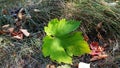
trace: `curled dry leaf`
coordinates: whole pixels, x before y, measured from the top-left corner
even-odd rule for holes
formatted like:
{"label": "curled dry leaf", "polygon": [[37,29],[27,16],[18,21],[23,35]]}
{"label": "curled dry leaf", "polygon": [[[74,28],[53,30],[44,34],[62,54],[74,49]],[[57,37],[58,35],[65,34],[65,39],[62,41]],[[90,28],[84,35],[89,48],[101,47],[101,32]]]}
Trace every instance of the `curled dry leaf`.
{"label": "curled dry leaf", "polygon": [[20,40],[23,39],[23,34],[20,30],[19,32],[13,32],[12,31],[11,36],[13,36],[13,38],[20,39]]}
{"label": "curled dry leaf", "polygon": [[20,40],[23,39],[23,34],[18,34],[20,35],[13,36],[13,38],[20,39]]}
{"label": "curled dry leaf", "polygon": [[3,25],[2,28],[7,28],[11,25],[7,24],[5,25]]}
{"label": "curled dry leaf", "polygon": [[21,32],[27,37],[31,34],[25,29],[20,29]]}
{"label": "curled dry leaf", "polygon": [[30,34],[26,29],[20,29],[18,32],[14,31],[14,28],[9,28],[8,30],[13,38],[19,39],[23,39],[23,37],[24,35],[28,37]]}

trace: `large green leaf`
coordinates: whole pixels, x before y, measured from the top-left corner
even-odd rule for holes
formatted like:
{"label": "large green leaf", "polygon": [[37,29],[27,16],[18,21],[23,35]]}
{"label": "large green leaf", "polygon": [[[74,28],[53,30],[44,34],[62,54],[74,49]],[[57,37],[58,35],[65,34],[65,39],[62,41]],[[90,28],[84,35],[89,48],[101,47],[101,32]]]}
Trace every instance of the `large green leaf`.
{"label": "large green leaf", "polygon": [[54,19],[50,21],[47,27],[45,27],[45,31],[49,37],[49,35],[55,36],[59,36],[57,37],[62,36],[71,32],[75,30],[79,27],[80,23],[80,22],[72,20],[67,21],[64,19],[63,19],[59,21],[58,19]]}
{"label": "large green leaf", "polygon": [[84,54],[85,53],[89,53],[90,51],[89,47],[86,41],[85,42],[82,36],[82,33],[80,32],[73,32],[75,33],[68,34],[64,36],[61,38],[59,39],[62,41],[62,45],[66,50],[69,55],[71,56],[75,55],[73,56],[78,56]]}
{"label": "large green leaf", "polygon": [[62,45],[61,40],[57,38],[53,38],[49,36],[46,36],[43,41],[44,41],[43,47],[42,51],[45,57],[47,56],[51,56],[49,57],[53,60],[59,61],[57,62],[71,63],[72,63],[72,58],[69,56],[67,54],[64,49],[61,45]]}
{"label": "large green leaf", "polygon": [[71,64],[72,62],[72,56],[78,56],[83,54],[86,53],[90,52],[89,46],[88,46],[87,42],[85,42],[82,36],[82,33],[80,32],[71,32],[78,28],[80,23],[76,21],[72,20],[71,21],[67,21],[64,19],[63,19],[59,21],[58,19],[54,19],[52,20],[47,24],[49,25],[45,27],[45,31],[47,35],[47,36],[44,37],[43,42],[44,42],[43,45],[42,50],[43,54],[45,57],[50,56],[51,59],[54,60],[55,60],[60,63],[61,62],[67,63]]}

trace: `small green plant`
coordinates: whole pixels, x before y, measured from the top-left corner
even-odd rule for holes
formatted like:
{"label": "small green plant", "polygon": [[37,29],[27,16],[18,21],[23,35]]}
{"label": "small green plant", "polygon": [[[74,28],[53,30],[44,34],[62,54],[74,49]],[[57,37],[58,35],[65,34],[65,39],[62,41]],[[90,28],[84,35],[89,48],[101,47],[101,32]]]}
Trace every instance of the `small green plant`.
{"label": "small green plant", "polygon": [[48,26],[45,26],[44,29],[47,35],[44,37],[43,41],[43,45],[42,50],[43,54],[45,57],[50,56],[50,57],[52,60],[56,60],[58,63],[62,62],[70,64],[72,64],[72,56],[77,56],[81,55],[85,53],[89,53],[90,51],[89,47],[86,41],[84,41],[83,37],[81,32],[72,32],[75,30],[79,27],[80,23],[80,22],[73,20],[66,21],[65,19],[60,20],[60,22],[58,19],[55,19],[51,20],[48,24]]}

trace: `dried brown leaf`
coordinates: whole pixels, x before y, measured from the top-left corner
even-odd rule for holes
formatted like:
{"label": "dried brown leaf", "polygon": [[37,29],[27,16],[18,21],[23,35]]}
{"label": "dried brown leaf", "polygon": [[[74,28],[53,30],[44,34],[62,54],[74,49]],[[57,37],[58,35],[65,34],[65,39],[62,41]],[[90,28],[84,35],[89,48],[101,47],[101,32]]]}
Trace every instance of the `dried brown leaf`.
{"label": "dried brown leaf", "polygon": [[19,40],[23,39],[23,34],[18,34],[20,35],[13,36],[13,38],[17,39],[21,39]]}
{"label": "dried brown leaf", "polygon": [[5,25],[3,25],[2,28],[7,28],[11,25],[7,24]]}
{"label": "dried brown leaf", "polygon": [[25,29],[20,29],[21,32],[27,37],[31,34]]}
{"label": "dried brown leaf", "polygon": [[13,38],[19,39],[23,39],[23,33],[21,31],[15,32],[15,31],[11,33],[11,36],[13,36]]}

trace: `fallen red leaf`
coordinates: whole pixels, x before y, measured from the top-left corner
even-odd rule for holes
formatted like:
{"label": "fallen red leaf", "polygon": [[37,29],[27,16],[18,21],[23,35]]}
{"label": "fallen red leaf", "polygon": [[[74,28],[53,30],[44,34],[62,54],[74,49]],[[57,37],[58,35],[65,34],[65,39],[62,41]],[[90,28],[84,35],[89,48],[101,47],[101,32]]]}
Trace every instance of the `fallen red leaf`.
{"label": "fallen red leaf", "polygon": [[90,48],[93,50],[96,50],[97,49],[99,45],[98,42],[93,42],[90,44]]}
{"label": "fallen red leaf", "polygon": [[93,56],[90,60],[90,61],[94,61],[106,58],[109,56],[107,54],[103,54],[98,56]]}
{"label": "fallen red leaf", "polygon": [[104,51],[104,48],[98,45],[100,44],[97,42],[92,42],[90,45],[91,50],[93,50],[97,52],[100,52]]}
{"label": "fallen red leaf", "polygon": [[21,32],[18,31],[18,32],[15,31],[11,33],[11,36],[18,36],[16,35],[23,33]]}
{"label": "fallen red leaf", "polygon": [[20,35],[13,36],[13,38],[20,39],[20,40],[23,39],[23,34],[18,34]]}
{"label": "fallen red leaf", "polygon": [[90,45],[91,50],[90,55],[92,55],[92,59],[91,57],[90,61],[93,61],[105,58],[108,56],[104,51],[104,48],[98,45],[100,44],[97,42],[92,42]]}
{"label": "fallen red leaf", "polygon": [[19,39],[23,39],[23,33],[20,31],[16,32],[12,32],[11,35],[12,37],[13,35],[13,38]]}
{"label": "fallen red leaf", "polygon": [[101,52],[97,52],[94,50],[93,49],[90,53],[90,55],[95,56],[99,55]]}

